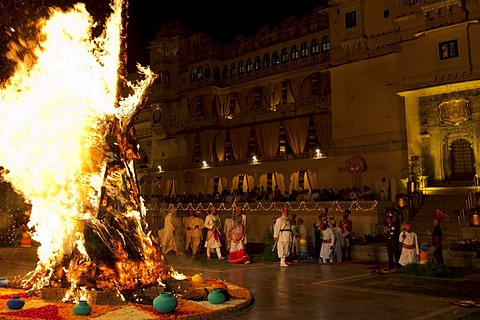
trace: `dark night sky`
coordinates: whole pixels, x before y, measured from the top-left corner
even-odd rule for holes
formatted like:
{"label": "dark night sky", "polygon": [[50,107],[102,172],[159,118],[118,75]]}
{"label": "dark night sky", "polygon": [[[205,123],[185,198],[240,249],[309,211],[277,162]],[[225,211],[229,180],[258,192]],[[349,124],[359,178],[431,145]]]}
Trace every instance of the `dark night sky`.
{"label": "dark night sky", "polygon": [[[159,0],[130,0],[128,4],[127,50],[128,70],[133,71],[137,62],[143,65],[149,65],[148,45],[162,25],[178,19],[187,27],[195,31],[202,31],[211,36],[214,41],[228,43],[237,35],[244,33],[248,35],[254,33],[262,26],[266,25],[275,26],[281,23],[289,16],[304,16],[310,13],[316,7],[325,2],[325,0],[301,0],[297,6],[285,5],[278,1],[264,0],[246,0],[215,3],[207,1],[193,1],[189,2],[174,0],[165,1]],[[8,62],[3,58],[6,43],[9,39],[8,33],[9,27],[24,23],[34,16],[38,16],[45,12],[49,6],[56,5],[65,8],[73,3],[80,2],[86,3],[88,10],[99,20],[106,16],[109,10],[109,0],[84,0],[80,1],[68,0],[0,0],[0,53],[2,57],[0,61],[0,69],[7,70],[5,66]]]}
{"label": "dark night sky", "polygon": [[202,31],[211,36],[213,40],[226,43],[230,42],[235,36],[243,33],[248,34],[253,34],[262,26],[266,25],[275,26],[281,23],[289,16],[302,16],[307,15],[316,7],[326,1],[318,0],[301,0],[297,6],[284,5],[279,1],[259,0],[226,1],[219,3],[213,3],[206,1],[193,1],[189,3],[174,0],[169,2],[157,0],[131,0],[129,7],[130,14],[129,33],[129,59],[133,58],[142,64],[148,64],[148,52],[146,48],[162,24],[174,21],[178,19],[186,26],[195,31]]}

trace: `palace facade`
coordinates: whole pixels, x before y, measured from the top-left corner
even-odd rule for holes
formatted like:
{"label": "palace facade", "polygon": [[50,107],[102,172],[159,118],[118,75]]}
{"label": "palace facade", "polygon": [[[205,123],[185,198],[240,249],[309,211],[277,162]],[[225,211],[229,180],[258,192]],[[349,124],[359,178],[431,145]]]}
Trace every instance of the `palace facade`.
{"label": "palace facade", "polygon": [[214,43],[208,35],[188,30],[177,23],[166,25],[158,31],[150,46],[150,66],[158,76],[151,93],[135,124],[141,157],[136,166],[142,195],[209,194],[224,188],[248,190],[256,186],[269,190],[277,188],[283,193],[299,190],[357,188],[368,186],[375,192],[380,191],[382,176],[390,182],[390,198],[406,190],[407,179],[430,184],[472,181],[480,168],[480,97],[480,1],[476,0],[368,0],[335,0],[303,17],[286,19],[281,25],[263,27],[251,36],[239,35],[229,44]]}

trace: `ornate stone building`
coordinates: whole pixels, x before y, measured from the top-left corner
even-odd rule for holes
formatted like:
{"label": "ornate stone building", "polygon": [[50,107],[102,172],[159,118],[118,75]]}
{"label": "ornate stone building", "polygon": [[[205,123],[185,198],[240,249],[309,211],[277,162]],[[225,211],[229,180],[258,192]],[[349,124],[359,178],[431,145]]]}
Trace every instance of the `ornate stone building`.
{"label": "ornate stone building", "polygon": [[178,23],[162,26],[151,43],[151,68],[159,75],[147,104],[135,124],[142,157],[137,168],[142,194],[209,193],[224,189],[245,189],[260,185],[266,189],[278,187],[282,192],[301,189],[330,188],[334,189],[369,186],[375,192],[380,186],[382,176],[391,181],[392,194],[405,191],[406,178],[416,170],[418,176],[426,176],[429,183],[471,181],[478,171],[480,99],[480,2],[476,0],[398,0],[392,1],[336,0],[304,17],[286,19],[281,25],[261,28],[252,36],[239,35],[229,44],[214,43],[207,35],[185,29]]}

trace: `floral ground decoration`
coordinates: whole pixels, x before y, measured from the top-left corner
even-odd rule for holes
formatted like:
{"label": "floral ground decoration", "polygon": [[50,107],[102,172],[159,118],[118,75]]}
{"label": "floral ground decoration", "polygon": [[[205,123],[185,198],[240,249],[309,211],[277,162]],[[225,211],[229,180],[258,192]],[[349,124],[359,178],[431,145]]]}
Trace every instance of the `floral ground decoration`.
{"label": "floral ground decoration", "polygon": [[[159,313],[154,309],[152,305],[143,305],[131,303],[124,305],[92,305],[92,313],[88,316],[78,316],[73,313],[73,303],[54,302],[43,300],[41,298],[28,294],[25,290],[12,288],[0,288],[0,319],[11,320],[59,320],[82,319],[95,319],[99,320],[116,319],[133,319],[137,320],[158,319],[200,319],[200,316],[208,314],[209,319],[219,318],[229,314],[244,310],[254,301],[249,290],[226,281],[213,279],[205,279],[205,283],[192,283],[191,277],[187,277],[190,283],[191,289],[201,289],[205,288],[209,291],[219,286],[226,286],[231,299],[221,304],[215,305],[207,301],[196,301],[186,300],[178,296],[178,306],[172,313],[166,314]],[[22,310],[9,310],[7,306],[7,301],[14,295],[20,296],[27,302]]]}

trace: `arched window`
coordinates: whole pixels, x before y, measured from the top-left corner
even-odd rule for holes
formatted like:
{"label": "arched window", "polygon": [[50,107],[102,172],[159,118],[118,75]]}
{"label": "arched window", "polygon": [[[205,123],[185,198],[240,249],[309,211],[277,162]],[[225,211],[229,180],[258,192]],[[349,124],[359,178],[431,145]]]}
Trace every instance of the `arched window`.
{"label": "arched window", "polygon": [[263,68],[265,69],[270,67],[270,57],[268,53],[265,53],[263,59]]}
{"label": "arched window", "polygon": [[199,68],[198,66],[197,73],[197,78],[198,80],[202,80],[203,78],[203,68],[201,65]]}
{"label": "arched window", "polygon": [[220,79],[220,70],[218,66],[215,66],[214,69],[214,78],[216,79]]}
{"label": "arched window", "polygon": [[207,64],[205,67],[205,77],[206,79],[211,77],[211,73],[210,64]]}
{"label": "arched window", "polygon": [[259,71],[261,68],[261,61],[260,56],[256,56],[254,62],[254,71]]}
{"label": "arched window", "polygon": [[326,34],[326,36],[323,36],[322,39],[321,52],[324,53],[328,52],[330,48],[330,43],[329,38]]}
{"label": "arched window", "polygon": [[309,56],[309,51],[308,44],[307,42],[303,42],[301,43],[300,56],[301,58],[305,58]]}
{"label": "arched window", "polygon": [[231,63],[230,70],[230,75],[231,77],[235,77],[236,75],[236,68],[235,63]]}
{"label": "arched window", "polygon": [[252,62],[251,58],[248,58],[246,62],[246,71],[247,73],[251,73],[253,69]]}
{"label": "arched window", "polygon": [[272,65],[275,66],[280,64],[280,60],[279,57],[278,52],[276,49],[274,52],[273,50],[272,57]]}
{"label": "arched window", "polygon": [[314,55],[318,55],[320,51],[320,47],[319,44],[318,39],[313,39],[311,42],[311,46],[310,51],[312,56]]}
{"label": "arched window", "polygon": [[290,62],[289,61],[289,57],[288,50],[287,48],[283,48],[282,51],[281,58],[281,62],[282,64]]}
{"label": "arched window", "polygon": [[192,69],[191,71],[190,78],[190,82],[195,82],[197,79],[197,73],[196,69]]}
{"label": "arched window", "polygon": [[223,67],[222,76],[223,79],[228,79],[229,75],[229,73],[228,66],[224,65]]}
{"label": "arched window", "polygon": [[299,56],[299,54],[298,49],[296,45],[292,45],[291,48],[291,52],[290,56],[291,61],[298,60]]}
{"label": "arched window", "polygon": [[170,83],[170,75],[169,71],[165,71],[164,78],[164,79],[163,83],[168,84]]}
{"label": "arched window", "polygon": [[161,84],[162,84],[164,80],[163,77],[163,73],[162,71],[158,71],[157,74],[158,75],[156,79],[154,81],[154,85]]}
{"label": "arched window", "polygon": [[238,73],[239,75],[243,75],[245,73],[245,69],[243,60],[240,60],[238,64]]}

